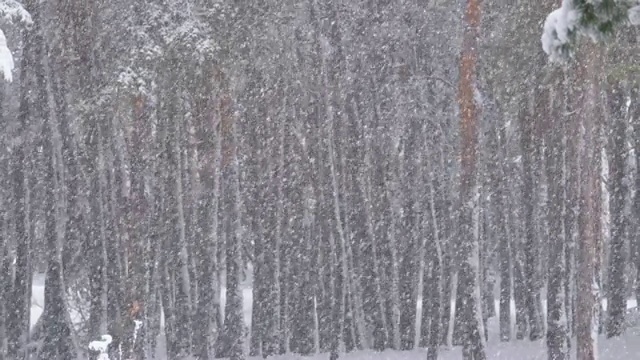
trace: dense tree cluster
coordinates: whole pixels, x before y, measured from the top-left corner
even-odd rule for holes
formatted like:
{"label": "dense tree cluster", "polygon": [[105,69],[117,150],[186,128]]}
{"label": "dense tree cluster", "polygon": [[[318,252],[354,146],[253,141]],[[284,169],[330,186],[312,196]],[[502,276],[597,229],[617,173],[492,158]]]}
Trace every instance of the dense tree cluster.
{"label": "dense tree cluster", "polygon": [[[549,360],[569,360],[569,347],[576,348],[579,360],[595,359],[594,329],[615,337],[623,333],[627,298],[640,293],[640,250],[636,220],[640,215],[640,97],[633,28],[621,28],[606,46],[584,42],[576,45],[576,60],[562,68],[549,66],[539,41],[545,17],[559,4],[554,0],[515,3],[507,0],[428,1],[408,0],[297,1],[119,0],[0,0],[1,25],[15,59],[14,79],[0,91],[0,333],[0,359],[67,359],[96,357],[87,351],[89,342],[109,333],[111,359],[152,359],[159,351],[171,359],[245,358],[249,355],[328,352],[334,360],[344,351],[428,348],[427,359],[436,360],[440,346],[462,345],[465,359],[484,360],[488,319],[498,317],[501,341],[546,338]],[[45,298],[42,316],[33,315],[33,288],[44,273]],[[615,0],[581,2],[603,6]],[[606,313],[601,308],[602,298],[609,300]]]}

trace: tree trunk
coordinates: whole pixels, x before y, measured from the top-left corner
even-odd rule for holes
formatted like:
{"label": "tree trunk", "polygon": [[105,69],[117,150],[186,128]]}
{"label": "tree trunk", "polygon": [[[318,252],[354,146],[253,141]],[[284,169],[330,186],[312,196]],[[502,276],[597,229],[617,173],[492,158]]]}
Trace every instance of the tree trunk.
{"label": "tree trunk", "polygon": [[[518,116],[521,121],[521,145],[523,168],[523,176],[524,180],[523,189],[524,224],[525,235],[523,249],[524,266],[523,271],[523,277],[525,289],[524,297],[525,301],[526,313],[528,320],[530,340],[534,341],[538,339],[542,336],[542,330],[536,305],[536,294],[538,290],[538,274],[536,270],[536,266],[538,259],[538,243],[536,238],[534,217],[535,203],[535,197],[537,185],[535,181],[536,173],[533,162],[536,158],[537,148],[534,137],[535,117],[528,113],[536,110],[530,109],[522,104],[520,110],[525,113]],[[535,95],[539,95],[537,91],[534,91]]]}
{"label": "tree trunk", "polygon": [[476,86],[477,56],[481,18],[481,5],[479,0],[467,0],[465,8],[463,46],[461,57],[458,99],[461,119],[461,131],[460,218],[460,239],[459,258],[460,262],[459,280],[459,295],[462,300],[462,318],[464,329],[463,358],[469,360],[486,360],[486,355],[481,302],[479,256],[478,211],[477,156],[478,138],[477,129],[479,117],[479,105],[476,101]]}
{"label": "tree trunk", "polygon": [[579,152],[581,167],[579,171],[580,177],[580,187],[579,202],[580,206],[578,238],[576,282],[577,299],[576,318],[577,360],[594,360],[597,355],[597,341],[599,312],[598,281],[597,265],[598,261],[601,237],[599,222],[601,221],[599,207],[601,187],[600,177],[601,161],[601,148],[600,139],[601,116],[599,96],[599,70],[602,66],[600,50],[597,45],[586,41],[582,46],[576,81],[581,83],[583,98],[579,114],[581,128]]}
{"label": "tree trunk", "polygon": [[[511,262],[510,243],[507,228],[507,218],[504,213],[506,204],[505,200],[506,192],[504,165],[497,165],[501,168],[490,172],[491,176],[492,186],[495,192],[493,197],[494,201],[494,221],[496,228],[496,235],[498,238],[498,268],[500,276],[499,317],[500,337],[500,341],[507,342],[511,339],[511,311],[510,307],[511,303]],[[494,144],[493,148],[494,164],[503,164],[504,158],[501,154],[505,144],[503,130],[497,130],[492,132],[490,141]]]}
{"label": "tree trunk", "polygon": [[[18,113],[18,129],[17,134],[19,138],[13,150],[12,165],[13,169],[11,174],[14,206],[15,235],[16,251],[14,262],[15,275],[11,284],[11,288],[7,290],[6,303],[7,354],[8,358],[18,358],[25,345],[26,338],[29,330],[31,281],[30,256],[31,240],[27,230],[27,184],[25,176],[26,162],[25,152],[28,147],[27,126],[33,111],[30,96],[32,75],[30,71],[36,63],[38,31],[30,31],[25,37],[21,64],[20,87],[20,101]],[[38,17],[39,7],[36,1],[30,1],[25,4],[34,17]]]}
{"label": "tree trunk", "polygon": [[242,276],[242,262],[241,258],[243,230],[241,212],[242,206],[240,188],[240,161],[238,157],[239,139],[236,120],[232,115],[225,114],[230,122],[231,132],[229,141],[231,161],[227,170],[226,182],[225,207],[227,213],[226,218],[226,296],[224,330],[224,339],[227,356],[232,360],[245,360],[244,348],[245,330],[243,314],[243,298],[240,283]]}
{"label": "tree trunk", "polygon": [[[44,120],[44,130],[43,139],[45,143],[43,153],[50,155],[46,160],[45,182],[45,233],[48,262],[45,284],[45,301],[43,315],[43,327],[45,332],[41,350],[38,355],[39,359],[73,358],[75,354],[72,338],[70,320],[65,298],[66,290],[64,283],[62,257],[62,237],[58,229],[60,218],[59,210],[60,208],[56,194],[60,193],[60,171],[56,171],[56,165],[61,163],[55,144],[58,117],[56,112],[54,94],[52,86],[53,76],[50,65],[48,47],[41,33],[38,37],[40,41],[38,54],[39,61],[36,67],[39,98],[49,105],[41,105],[41,115]],[[36,31],[40,31],[39,27]]]}
{"label": "tree trunk", "polygon": [[627,155],[626,140],[627,117],[624,110],[625,106],[625,93],[621,83],[617,82],[610,85],[608,94],[609,108],[611,115],[612,133],[610,144],[609,183],[611,222],[611,233],[607,290],[608,306],[607,338],[621,335],[624,329],[624,320],[626,308],[626,282],[625,275],[627,258],[626,257],[626,235],[627,221],[625,211],[625,204],[627,196],[627,186],[625,182],[625,172]]}
{"label": "tree trunk", "polygon": [[[549,97],[551,101],[551,110],[546,115],[547,134],[546,141],[546,168],[548,184],[548,210],[547,214],[549,226],[549,269],[547,287],[547,336],[548,360],[565,360],[569,358],[568,347],[566,303],[564,285],[567,280],[565,262],[565,248],[567,241],[567,236],[565,232],[564,219],[566,215],[566,201],[564,189],[565,183],[565,173],[563,157],[564,147],[564,140],[567,129],[563,124],[567,121],[562,115],[565,111],[563,104],[564,89],[556,82],[553,88],[559,88],[559,91],[549,90]],[[559,97],[561,101],[553,102]]]}
{"label": "tree trunk", "polygon": [[[632,109],[631,120],[632,118],[633,136],[632,146],[634,150],[636,164],[640,164],[640,104],[638,101],[640,98],[640,89],[636,88],[632,88],[631,93]],[[636,272],[635,291],[635,297],[638,304],[640,304],[640,227],[636,224],[633,230],[633,241],[635,250],[633,254],[634,258],[634,264]],[[633,199],[632,210],[633,217],[636,218],[640,217],[640,192],[635,190],[635,195]],[[636,189],[640,189],[640,174],[636,174],[633,184]]]}
{"label": "tree trunk", "polygon": [[429,183],[429,212],[432,224],[432,229],[434,245],[429,249],[433,252],[429,257],[429,272],[431,275],[428,279],[428,293],[423,293],[423,296],[428,295],[430,298],[428,309],[423,308],[423,312],[428,311],[428,317],[430,321],[430,325],[428,331],[428,341],[427,360],[437,360],[442,330],[442,325],[440,321],[442,309],[442,303],[446,298],[443,297],[443,291],[442,286],[444,282],[442,261],[443,263],[443,256],[440,226],[437,216],[435,207],[436,195],[434,187],[435,177],[430,159],[426,159],[427,167],[427,171],[431,176]]}

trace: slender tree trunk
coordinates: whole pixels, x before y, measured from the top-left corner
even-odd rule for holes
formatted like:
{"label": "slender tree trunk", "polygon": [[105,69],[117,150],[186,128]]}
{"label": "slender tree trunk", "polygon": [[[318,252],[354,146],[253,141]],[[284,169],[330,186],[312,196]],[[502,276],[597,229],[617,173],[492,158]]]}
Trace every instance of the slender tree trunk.
{"label": "slender tree trunk", "polygon": [[275,276],[273,300],[277,302],[277,321],[274,329],[272,343],[277,352],[281,354],[286,352],[286,344],[289,331],[287,293],[289,289],[289,260],[287,256],[289,252],[287,244],[283,239],[286,232],[286,228],[284,224],[285,212],[285,199],[284,181],[286,164],[285,143],[285,134],[286,128],[283,120],[278,125],[277,135],[279,140],[278,145],[277,159],[278,159],[276,183],[276,212],[274,221],[275,223],[275,236],[273,244],[275,253]]}
{"label": "slender tree trunk", "polygon": [[627,258],[626,257],[626,234],[627,223],[625,211],[625,205],[627,194],[625,179],[626,158],[626,139],[627,119],[625,115],[625,93],[621,83],[617,82],[610,85],[608,96],[612,127],[612,134],[610,142],[611,161],[609,163],[609,183],[611,221],[611,234],[609,258],[608,283],[607,285],[608,309],[607,338],[621,335],[624,329],[624,320],[626,308],[626,282],[625,275]]}
{"label": "slender tree trunk", "polygon": [[440,229],[435,206],[436,195],[434,187],[434,170],[430,160],[426,158],[427,167],[427,171],[431,176],[429,183],[429,212],[432,224],[432,228],[434,245],[430,250],[435,250],[430,257],[430,272],[429,285],[430,306],[427,310],[423,308],[423,312],[428,310],[428,316],[430,320],[427,356],[427,360],[436,360],[438,357],[438,351],[442,330],[442,324],[440,323],[442,304],[444,299],[442,286],[444,281],[442,264],[443,260],[443,255]]}
{"label": "slender tree trunk", "polygon": [[580,135],[581,142],[578,155],[581,163],[580,174],[580,187],[579,202],[580,206],[578,238],[576,282],[577,299],[576,318],[577,360],[592,360],[597,358],[597,341],[599,312],[598,281],[597,265],[598,261],[601,236],[599,222],[601,221],[599,208],[601,185],[600,179],[601,159],[600,129],[601,123],[598,70],[602,66],[600,50],[590,42],[585,42],[582,46],[576,81],[581,83],[583,98],[579,114],[582,131]]}
{"label": "slender tree trunk", "polygon": [[[636,88],[632,88],[631,93],[632,109],[631,120],[632,118],[633,136],[632,146],[634,150],[636,164],[640,164],[640,104],[638,101],[640,98],[640,89]],[[635,251],[634,252],[634,264],[636,272],[635,287],[635,295],[637,303],[640,304],[640,226],[634,226],[633,239]],[[640,191],[635,190],[632,207],[632,213],[634,218],[640,218]],[[640,189],[640,173],[636,173],[634,184],[635,189]]]}
{"label": "slender tree trunk", "polygon": [[[368,286],[370,286],[374,300],[373,313],[373,320],[374,326],[373,333],[374,339],[373,348],[378,351],[382,351],[388,346],[387,331],[387,322],[385,314],[385,303],[383,299],[383,292],[381,282],[379,256],[376,233],[374,228],[373,209],[370,180],[362,178],[360,181],[364,189],[365,205],[364,211],[365,215],[366,229],[367,237],[371,244],[371,273]],[[369,157],[368,152],[365,155],[365,165],[368,169],[371,165],[366,161]]]}
{"label": "slender tree trunk", "polygon": [[132,136],[129,140],[129,150],[131,154],[130,166],[128,174],[129,186],[124,201],[126,201],[125,209],[127,218],[125,219],[126,233],[124,241],[125,251],[124,261],[125,265],[124,281],[125,291],[121,309],[122,321],[120,334],[122,342],[122,351],[125,356],[141,359],[144,355],[145,330],[142,326],[146,312],[147,278],[146,263],[149,258],[146,244],[148,212],[150,207],[146,197],[144,176],[147,172],[147,161],[145,155],[146,149],[145,144],[152,139],[147,136],[148,126],[150,125],[154,110],[149,98],[143,94],[134,97],[133,122]]}
{"label": "slender tree trunk", "polygon": [[[28,147],[27,140],[27,127],[28,121],[33,111],[29,93],[33,84],[30,80],[33,75],[30,71],[36,63],[37,43],[38,31],[32,31],[26,34],[21,62],[20,95],[20,103],[18,113],[18,140],[13,150],[11,179],[13,191],[16,251],[14,261],[15,274],[10,288],[5,289],[7,294],[6,301],[7,358],[18,358],[24,347],[29,329],[31,281],[30,256],[31,240],[27,230],[27,184],[25,176],[26,162],[25,152]],[[27,9],[37,18],[39,10],[39,6],[36,1],[30,1],[25,4]]]}
{"label": "slender tree trunk", "polygon": [[399,170],[395,168],[390,185],[387,196],[391,207],[391,212],[390,225],[388,229],[388,233],[390,256],[390,260],[389,265],[391,274],[389,294],[391,310],[391,318],[392,344],[394,349],[401,350],[401,341],[400,322],[401,318],[400,285],[400,260],[398,251],[401,246],[397,238],[398,230],[398,223],[400,215],[399,203],[398,177]]}
{"label": "slender tree trunk", "polygon": [[[567,243],[564,222],[566,213],[565,206],[566,201],[564,191],[564,165],[563,161],[564,141],[564,135],[567,129],[564,125],[565,121],[562,114],[564,113],[562,93],[564,89],[557,83],[553,86],[560,91],[549,90],[549,98],[552,104],[545,123],[548,130],[546,138],[546,165],[548,185],[548,210],[547,214],[549,225],[549,270],[547,284],[547,341],[548,360],[564,360],[569,358],[568,347],[566,303],[564,285],[567,280],[565,261],[565,247]],[[560,96],[561,101],[553,101]]]}
{"label": "slender tree trunk", "polygon": [[[512,246],[511,252],[512,264],[513,294],[516,311],[515,312],[516,317],[515,321],[516,325],[516,339],[521,340],[525,338],[528,328],[526,301],[526,293],[527,289],[524,283],[525,281],[523,267],[524,269],[520,248],[524,245],[520,243],[516,246]],[[517,238],[520,234],[518,232],[514,231],[513,235]]]}
{"label": "slender tree trunk", "polygon": [[470,360],[482,360],[486,359],[483,323],[481,304],[479,256],[478,219],[477,151],[478,143],[477,125],[479,118],[479,106],[476,102],[476,87],[477,55],[481,17],[481,5],[479,0],[467,0],[465,8],[463,46],[461,57],[458,99],[461,119],[461,137],[460,230],[460,239],[459,260],[461,261],[459,275],[459,297],[463,299],[462,314],[464,329],[463,358]]}
{"label": "slender tree trunk", "polygon": [[[565,212],[565,234],[566,238],[565,259],[567,280],[565,284],[565,296],[569,338],[574,338],[576,331],[576,302],[577,252],[580,206],[580,175],[579,171],[582,161],[579,155],[580,143],[580,137],[572,134],[580,134],[580,115],[574,111],[567,119],[567,134],[564,139],[565,145],[563,154],[565,194],[566,201]],[[580,91],[572,86],[574,74],[565,76],[564,88],[567,93],[563,107],[566,113],[572,113],[569,111],[580,107],[580,101],[570,102],[571,99],[579,99]]]}
{"label": "slender tree trunk", "polygon": [[[506,192],[504,165],[497,165],[501,168],[490,172],[492,187],[495,193],[493,197],[494,201],[494,220],[496,228],[496,235],[498,238],[498,268],[500,276],[499,317],[500,337],[500,341],[506,342],[511,339],[511,292],[512,288],[511,283],[511,264],[510,243],[507,228],[507,218],[504,212],[506,204],[505,200]],[[497,130],[492,132],[490,141],[493,142],[493,164],[502,164],[504,160],[501,154],[505,143],[503,130]]]}
{"label": "slender tree trunk", "polygon": [[244,348],[245,330],[243,315],[243,298],[240,284],[242,273],[242,262],[241,258],[243,231],[241,211],[242,207],[240,188],[240,161],[238,157],[239,137],[236,120],[233,116],[229,116],[231,135],[229,141],[231,161],[227,173],[225,209],[230,212],[227,217],[226,250],[226,260],[227,280],[224,329],[224,334],[230,360],[245,360]]}
{"label": "slender tree trunk", "polygon": [[[538,247],[535,230],[535,224],[534,220],[535,212],[535,197],[537,185],[535,181],[536,175],[534,160],[536,159],[537,146],[533,143],[538,139],[534,139],[535,116],[528,115],[520,115],[522,132],[521,139],[521,147],[523,163],[523,179],[524,177],[523,198],[525,234],[523,250],[524,264],[523,273],[525,288],[524,296],[529,328],[529,337],[533,342],[542,336],[542,331],[536,306],[536,294],[538,287],[537,280],[538,276],[536,264],[538,259]],[[520,111],[525,112],[536,111],[521,105]],[[539,95],[536,90],[534,95]]]}
{"label": "slender tree trunk", "polygon": [[271,180],[265,190],[265,198],[270,206],[265,229],[265,263],[268,269],[264,275],[268,280],[266,286],[265,302],[262,306],[272,309],[270,312],[265,309],[265,319],[264,338],[262,344],[262,356],[275,356],[280,350],[280,341],[282,334],[283,319],[282,298],[281,258],[282,238],[282,223],[284,214],[283,193],[283,183],[285,163],[284,142],[285,123],[281,121],[277,125],[278,146],[274,161],[269,163],[267,174],[271,174]]}
{"label": "slender tree trunk", "polygon": [[[333,325],[332,327],[334,334],[332,338],[330,353],[330,359],[334,360],[338,358],[338,353],[344,343],[344,332],[346,300],[346,288],[345,286],[347,274],[344,246],[344,234],[342,228],[342,223],[339,209],[337,179],[332,131],[330,131],[327,141],[329,149],[328,152],[330,173],[326,174],[331,178],[332,191],[334,206],[334,222],[338,236],[336,245],[336,237],[330,234],[331,244],[331,257],[333,264],[333,282],[332,321]],[[328,128],[332,130],[332,125]],[[332,111],[331,106],[328,110]]]}
{"label": "slender tree trunk", "polygon": [[110,122],[112,138],[110,140],[110,151],[114,156],[114,168],[118,170],[110,172],[110,176],[109,181],[111,185],[109,197],[110,212],[112,216],[111,230],[113,235],[106,243],[107,261],[106,275],[107,297],[107,332],[113,337],[113,341],[110,347],[109,357],[116,358],[119,349],[122,319],[123,313],[122,313],[124,294],[124,290],[121,285],[122,269],[123,260],[121,244],[123,244],[125,228],[123,220],[124,218],[121,205],[124,199],[123,191],[124,175],[124,160],[121,153],[122,149],[117,144],[124,143],[124,139],[120,138],[114,117]]}
{"label": "slender tree trunk", "polygon": [[[63,234],[59,232],[60,210],[59,198],[62,172],[60,170],[61,159],[56,148],[55,139],[59,138],[56,133],[58,118],[55,96],[52,85],[54,75],[51,70],[48,46],[41,32],[38,36],[39,43],[38,48],[39,60],[36,67],[37,91],[43,104],[39,106],[41,116],[44,120],[43,138],[44,144],[44,154],[48,154],[49,158],[45,160],[46,166],[44,183],[45,191],[45,233],[48,262],[45,284],[45,305],[43,313],[43,327],[45,332],[41,352],[37,355],[39,359],[73,358],[74,352],[69,315],[65,300],[66,288],[64,283],[62,257],[62,247]],[[39,27],[36,31],[42,31]]]}
{"label": "slender tree trunk", "polygon": [[[6,210],[3,209],[0,213],[0,276],[2,276],[2,280],[0,280],[0,285],[7,289],[10,289],[11,281],[11,277],[9,263],[10,263],[8,251],[8,238],[6,235]],[[11,296],[4,291],[0,293],[0,357],[3,357],[6,353],[6,345],[7,335],[6,320],[7,316],[6,311],[6,305],[9,297]],[[2,168],[7,172],[6,164],[2,164]],[[6,198],[3,196],[0,201],[6,201]]]}
{"label": "slender tree trunk", "polygon": [[[105,217],[103,191],[101,187],[101,177],[104,170],[101,162],[102,151],[101,147],[102,139],[102,133],[99,128],[104,120],[98,114],[94,114],[89,117],[86,142],[85,167],[89,180],[89,192],[94,195],[88,199],[90,208],[90,215],[86,230],[85,248],[90,259],[89,266],[89,285],[91,294],[89,316],[89,338],[94,339],[101,335],[101,330],[104,318],[104,308],[103,301],[105,289],[105,281],[104,274],[105,264],[103,256],[104,244],[104,231],[103,222]],[[88,90],[95,85],[86,83],[84,87]],[[89,79],[96,79],[88,74],[84,74]]]}
{"label": "slender tree trunk", "polygon": [[[216,318],[214,311],[214,297],[216,293],[214,286],[215,277],[214,266],[216,256],[213,245],[217,240],[215,227],[217,216],[214,206],[216,200],[214,190],[216,185],[214,173],[218,171],[219,154],[217,154],[215,143],[219,142],[219,137],[215,127],[216,116],[213,101],[209,100],[213,91],[209,84],[210,79],[203,80],[200,89],[204,90],[205,94],[194,94],[198,100],[196,118],[198,133],[198,153],[200,157],[200,166],[199,170],[200,186],[198,195],[197,213],[196,250],[194,255],[196,263],[196,274],[195,281],[198,294],[194,300],[195,316],[193,320],[193,332],[194,354],[197,359],[204,360],[214,356],[211,345],[215,342],[213,332],[217,329]],[[204,73],[210,75],[210,70]]]}
{"label": "slender tree trunk", "polygon": [[[373,193],[375,188],[372,184],[374,175],[373,152],[373,146],[370,140],[374,137],[374,133],[369,128],[365,128],[364,132],[364,169],[358,177],[359,183],[363,190],[363,197],[364,207],[363,211],[365,227],[366,238],[370,245],[369,259],[370,263],[365,289],[367,290],[367,294],[372,298],[371,305],[368,311],[371,313],[371,321],[373,328],[373,349],[380,351],[386,349],[389,344],[387,333],[388,326],[385,314],[386,312],[382,286],[382,276],[379,246],[379,238],[375,228],[376,226],[375,221],[376,199]],[[373,121],[373,116],[369,115],[366,120]],[[373,92],[376,91],[374,86]]]}

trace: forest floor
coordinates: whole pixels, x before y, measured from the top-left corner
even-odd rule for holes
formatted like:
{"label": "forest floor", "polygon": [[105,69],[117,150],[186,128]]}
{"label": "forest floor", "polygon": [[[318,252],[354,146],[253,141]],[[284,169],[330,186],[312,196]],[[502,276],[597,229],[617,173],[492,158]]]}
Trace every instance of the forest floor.
{"label": "forest floor", "polygon": [[[504,343],[498,342],[498,324],[496,318],[491,318],[489,322],[489,341],[487,345],[487,360],[547,360],[545,341],[516,340]],[[606,339],[603,335],[598,339],[599,360],[633,360],[640,359],[640,326],[629,328],[622,337],[615,339]],[[417,349],[412,351],[400,351],[388,350],[383,352],[361,351],[350,353],[339,358],[345,360],[423,360],[427,358],[426,349]],[[329,357],[327,353],[306,357],[291,355],[276,356],[268,359],[275,360],[327,360]],[[441,348],[438,359],[445,360],[462,360],[461,348],[457,347],[449,350]],[[576,354],[571,354],[573,360]],[[257,360],[262,358],[250,359]]]}
{"label": "forest floor", "polygon": [[[603,335],[598,339],[599,360],[627,360],[640,359],[640,315],[637,311],[636,300],[629,300],[628,307],[630,309],[627,332],[622,336],[615,339],[606,339]],[[488,322],[489,339],[487,346],[488,360],[546,360],[546,348],[544,339],[538,341],[518,340],[502,343],[498,341],[499,330],[496,316]],[[339,358],[346,360],[422,360],[426,358],[426,349],[418,349],[411,351],[398,351],[390,350],[382,352],[364,351],[359,351],[343,355]],[[33,327],[41,315],[44,304],[44,275],[35,275],[32,290],[31,327]],[[244,299],[244,313],[245,321],[249,327],[251,318],[252,290],[245,287],[243,291]],[[289,354],[270,358],[274,360],[328,360],[328,354],[321,354],[305,357]],[[440,349],[439,360],[458,360],[462,358],[461,350],[458,346],[452,349]],[[165,353],[164,336],[161,335],[158,341],[158,355]],[[74,310],[71,316],[72,320],[79,320],[83,317]],[[515,318],[515,306],[512,305],[512,319]],[[224,306],[224,295],[221,300]],[[255,360],[263,359],[258,356]]]}

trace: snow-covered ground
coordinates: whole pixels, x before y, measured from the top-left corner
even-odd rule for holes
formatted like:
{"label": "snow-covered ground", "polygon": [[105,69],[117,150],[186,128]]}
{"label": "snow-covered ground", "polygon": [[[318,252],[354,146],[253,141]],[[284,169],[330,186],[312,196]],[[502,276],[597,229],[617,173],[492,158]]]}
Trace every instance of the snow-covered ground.
{"label": "snow-covered ground", "polygon": [[[533,342],[525,340],[502,343],[498,341],[498,327],[497,320],[495,317],[489,320],[489,341],[487,345],[488,360],[547,360],[544,340]],[[599,360],[615,360],[640,359],[640,314],[629,319],[632,325],[622,337],[615,339],[607,339],[600,337],[598,346],[600,355]],[[426,358],[426,349],[417,349],[403,352],[390,350],[379,353],[371,351],[362,351],[346,354],[340,358],[347,360],[422,360]],[[44,277],[40,275],[35,275],[33,284],[31,316],[31,327],[35,324],[41,315],[44,304]],[[250,327],[252,300],[252,292],[250,288],[243,288],[244,302],[244,316],[246,324]],[[328,359],[328,354],[319,354],[313,356],[305,357],[294,355],[275,356],[269,359],[276,360],[323,360]],[[441,349],[439,359],[446,360],[456,360],[461,359],[461,348]],[[158,352],[163,353],[164,336],[160,336]],[[634,309],[637,305],[635,300],[630,300],[627,308]],[[515,318],[515,307],[512,303],[512,318]],[[225,298],[223,294],[220,302],[224,305]],[[72,319],[78,319],[79,316],[72,314]],[[255,360],[262,359],[261,357],[249,358]],[[606,308],[606,301],[603,306]]]}
{"label": "snow-covered ground", "polygon": [[[489,342],[487,355],[489,360],[547,360],[543,342],[518,341],[502,344]],[[629,336],[609,341],[605,341],[601,344],[599,360],[625,360],[638,359],[640,352],[640,343],[637,337],[635,339]],[[424,360],[426,357],[426,350],[422,349],[404,352],[390,350],[379,353],[371,351],[362,351],[351,353],[341,357],[341,359],[350,360]],[[287,355],[270,357],[269,360],[327,360],[329,357],[327,353],[309,357],[304,357],[293,355]],[[455,349],[450,351],[441,351],[438,359],[445,360],[459,360],[463,358],[460,349]],[[262,358],[250,358],[257,360]]]}
{"label": "snow-covered ground", "polygon": [[[511,341],[506,343],[499,343],[498,338],[498,321],[494,318],[489,320],[489,327],[490,337],[487,347],[488,360],[547,360],[545,344],[543,340],[533,342],[526,340]],[[599,360],[625,360],[640,359],[640,328],[630,328],[622,337],[615,339],[606,339],[601,336],[598,343],[599,351]],[[426,349],[417,349],[412,351],[400,351],[388,350],[383,352],[361,351],[346,354],[340,358],[346,360],[421,360],[426,359]],[[270,357],[269,360],[325,360],[329,358],[328,354],[319,354],[313,356],[305,357],[294,355],[287,355]],[[441,349],[438,358],[442,360],[461,360],[462,356],[460,348],[449,349]],[[257,357],[250,360],[258,360],[263,358]],[[572,354],[572,359],[575,359],[575,354]]]}

